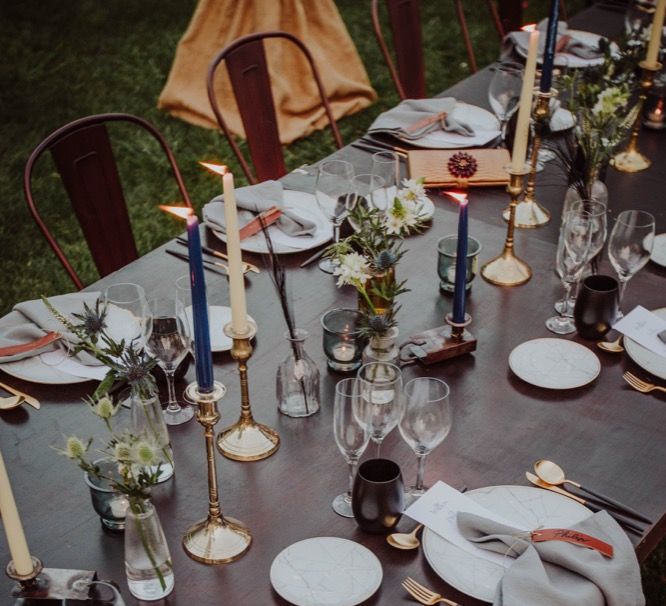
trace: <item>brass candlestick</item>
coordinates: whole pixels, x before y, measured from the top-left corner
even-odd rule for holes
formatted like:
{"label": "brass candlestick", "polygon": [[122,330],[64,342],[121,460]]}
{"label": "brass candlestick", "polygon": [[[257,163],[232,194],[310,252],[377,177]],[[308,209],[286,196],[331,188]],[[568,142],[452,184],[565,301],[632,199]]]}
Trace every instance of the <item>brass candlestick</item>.
{"label": "brass candlestick", "polygon": [[224,396],[226,389],[221,383],[215,382],[213,391],[209,393],[200,392],[196,383],[191,383],[186,390],[187,397],[198,404],[196,416],[198,422],[204,427],[208,470],[209,511],[207,517],[189,528],[183,536],[183,547],[188,556],[197,561],[207,564],[215,564],[231,562],[241,557],[251,545],[252,537],[249,530],[239,521],[222,515],[219,503],[214,443],[214,427],[220,418],[216,402]]}
{"label": "brass candlestick", "polygon": [[[517,203],[515,211],[515,228],[535,228],[547,224],[551,217],[550,212],[537,203],[535,192],[538,157],[541,145],[543,132],[546,127],[551,116],[550,111],[550,102],[558,93],[552,89],[546,93],[539,91],[535,93],[536,103],[533,115],[535,122],[534,136],[530,159],[530,170],[523,200]],[[503,211],[503,219],[508,222],[510,214],[510,207]]]}
{"label": "brass candlestick", "polygon": [[230,323],[224,327],[224,333],[233,340],[231,355],[238,363],[240,377],[241,397],[241,412],[239,420],[233,425],[221,431],[217,439],[217,447],[225,457],[239,461],[254,461],[266,458],[278,450],[280,439],[276,431],[262,424],[258,424],[253,418],[250,403],[247,373],[247,362],[252,355],[253,349],[250,342],[256,333],[256,325],[248,320],[248,329],[243,333],[236,333]]}
{"label": "brass candlestick", "polygon": [[636,115],[629,142],[625,150],[617,154],[610,160],[610,164],[619,171],[631,173],[638,172],[646,169],[651,165],[651,161],[639,151],[637,143],[642,117],[643,107],[649,91],[653,86],[656,73],[661,69],[662,65],[658,63],[650,65],[643,61],[639,64],[642,71],[641,75],[639,99],[636,110]]}
{"label": "brass candlestick", "polygon": [[523,191],[524,176],[530,172],[527,164],[520,170],[516,170],[510,165],[505,170],[510,174],[510,182],[506,189],[512,198],[509,207],[510,212],[507,229],[507,235],[502,253],[484,265],[480,272],[483,278],[492,284],[504,286],[517,286],[525,283],[532,277],[532,271],[528,264],[518,258],[514,253],[514,243],[515,211],[518,199]]}

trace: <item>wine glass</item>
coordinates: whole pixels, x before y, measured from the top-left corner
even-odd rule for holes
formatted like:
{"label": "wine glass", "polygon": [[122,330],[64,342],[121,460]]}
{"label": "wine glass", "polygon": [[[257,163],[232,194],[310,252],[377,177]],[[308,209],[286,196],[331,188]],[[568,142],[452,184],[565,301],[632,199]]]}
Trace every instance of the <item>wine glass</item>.
{"label": "wine glass", "polygon": [[354,204],[364,201],[368,208],[376,208],[382,210],[386,209],[388,202],[384,178],[370,174],[361,174],[355,176],[352,180],[352,184],[354,195]]}
{"label": "wine glass", "polygon": [[506,127],[510,118],[517,107],[522,86],[523,72],[523,66],[517,63],[509,62],[503,62],[493,68],[494,72],[489,87],[488,94],[491,107],[500,122],[501,139],[504,141],[506,133]]}
{"label": "wine glass", "polygon": [[[383,188],[385,191],[386,205],[390,204],[392,198],[396,196],[398,188],[400,169],[399,159],[397,154],[392,151],[381,151],[373,154],[372,159],[372,163],[371,174],[378,177],[382,178],[384,182]],[[387,207],[378,207],[381,211]]]}
{"label": "wine glass", "polygon": [[385,438],[396,426],[400,417],[402,400],[401,396],[403,382],[400,369],[396,365],[386,362],[371,362],[360,367],[357,376],[360,382],[361,394],[364,400],[364,404],[370,406],[370,414],[369,419],[371,440],[376,444],[376,456],[379,458],[382,443]]}
{"label": "wine glass", "polygon": [[608,253],[610,261],[617,274],[620,284],[618,317],[622,317],[621,304],[627,284],[631,277],[647,264],[653,248],[655,232],[655,220],[653,215],[647,212],[638,210],[628,210],[620,213],[617,218],[609,238]]}
{"label": "wine glass", "polygon": [[151,327],[145,346],[147,352],[158,360],[159,365],[166,375],[168,391],[168,406],[163,412],[166,425],[177,425],[187,422],[193,417],[194,411],[192,407],[187,404],[182,405],[176,400],[174,381],[174,375],[178,366],[190,351],[191,343],[189,328],[182,304],[175,298],[167,299],[153,299],[148,302],[149,316]]}
{"label": "wine glass", "polygon": [[107,287],[103,294],[103,302],[106,309],[106,322],[110,336],[117,341],[124,340],[128,343],[132,343],[136,351],[141,350],[148,335],[148,311],[144,288],[139,285],[131,283],[119,283]]}
{"label": "wine glass", "polygon": [[363,405],[359,381],[357,378],[348,378],[340,381],[336,384],[335,391],[333,424],[335,441],[349,467],[349,487],[347,491],[335,497],[332,503],[334,511],[344,517],[353,517],[351,497],[353,483],[359,460],[366,448],[370,439],[368,420],[369,407]]}
{"label": "wine glass", "polygon": [[427,455],[445,439],[451,429],[452,418],[449,395],[450,390],[447,384],[440,379],[429,377],[421,377],[410,380],[404,386],[405,402],[399,424],[399,430],[406,443],[412,448],[418,459],[418,468],[416,482],[407,493],[413,501],[427,491],[423,481],[424,477],[425,462]]}
{"label": "wine glass", "polygon": [[[592,222],[590,214],[583,210],[570,210],[567,214],[561,230],[562,245],[558,247],[556,262],[558,272],[564,286],[564,301],[568,301],[572,285],[578,281],[585,265],[589,259],[592,227]],[[566,315],[566,305],[563,305],[557,316],[550,317],[546,322],[546,327],[552,332],[559,334],[570,334],[576,330],[572,317]]]}
{"label": "wine glass", "polygon": [[[353,196],[352,180],[354,176],[354,169],[351,163],[341,160],[329,160],[321,163],[318,169],[315,192],[317,203],[321,211],[332,223],[335,243],[339,241],[340,226],[347,215]],[[332,274],[336,266],[335,262],[328,257],[319,261],[319,267],[322,271]]]}

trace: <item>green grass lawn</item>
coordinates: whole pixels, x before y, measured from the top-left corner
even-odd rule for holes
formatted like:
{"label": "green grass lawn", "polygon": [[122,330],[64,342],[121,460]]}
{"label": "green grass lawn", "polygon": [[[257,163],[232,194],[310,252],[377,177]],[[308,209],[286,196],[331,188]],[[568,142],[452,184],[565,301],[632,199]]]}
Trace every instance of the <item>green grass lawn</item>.
{"label": "green grass lawn", "polygon": [[[198,159],[222,159],[240,177],[241,171],[221,135],[174,119],[156,109],[157,99],[167,77],[178,40],[185,29],[196,4],[194,0],[164,2],[153,0],[75,0],[68,2],[49,0],[23,0],[0,3],[0,38],[3,42],[3,60],[0,64],[0,115],[2,119],[0,186],[2,202],[0,273],[3,279],[0,314],[6,313],[18,301],[72,290],[72,284],[34,224],[28,212],[21,187],[23,166],[31,150],[51,131],[73,119],[95,113],[118,111],[133,113],[146,118],[164,133],[176,156],[195,206],[199,209],[220,189],[196,164]],[[181,228],[172,220],[156,210],[156,204],[177,200],[177,192],[163,165],[155,163],[159,153],[155,143],[143,138],[138,143],[127,134],[127,143],[122,143],[121,175],[140,253],[145,253],[174,236]],[[470,73],[451,2],[424,0],[423,17],[429,93],[439,92]],[[337,4],[380,99],[373,107],[339,122],[346,143],[361,135],[377,114],[398,101],[370,27],[369,0],[337,0]],[[72,218],[53,166],[44,161],[37,175],[36,190],[46,216],[87,283],[98,277]],[[480,67],[497,58],[498,40],[481,0],[468,0],[470,25]],[[289,146],[285,153],[289,168],[315,161],[334,150],[331,137],[320,133]],[[649,605],[666,604],[664,545],[643,569]],[[531,0],[526,19],[537,20],[547,15],[548,0]],[[585,2],[569,0],[569,10],[573,12]],[[117,139],[122,140],[126,133],[119,130]]]}

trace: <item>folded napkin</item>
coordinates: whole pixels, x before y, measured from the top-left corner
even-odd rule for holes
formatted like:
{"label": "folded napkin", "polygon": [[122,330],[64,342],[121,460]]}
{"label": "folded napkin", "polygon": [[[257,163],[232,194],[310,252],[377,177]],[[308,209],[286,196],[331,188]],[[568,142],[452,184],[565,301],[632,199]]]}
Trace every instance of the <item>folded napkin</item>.
{"label": "folded napkin", "polygon": [[607,512],[601,511],[568,528],[604,541],[613,547],[613,558],[608,558],[595,550],[556,540],[537,542],[532,542],[526,532],[471,514],[459,512],[457,519],[459,529],[464,536],[481,548],[515,557],[515,561],[506,572],[498,586],[493,604],[499,606],[561,606],[565,604],[592,606],[642,606],[646,603],[642,591],[639,567],[633,547],[623,530]]}
{"label": "folded napkin", "polygon": [[452,114],[457,100],[451,97],[444,98],[424,99],[408,99],[401,102],[398,106],[379,115],[369,128],[370,133],[386,133],[405,140],[417,140],[429,133],[438,130],[443,130],[465,136],[474,136],[474,130],[468,125],[453,119]]}
{"label": "folded napkin", "polygon": [[[239,188],[235,190],[237,207],[239,211],[238,216],[240,229],[255,218],[257,214],[276,206],[282,209],[282,215],[274,225],[287,235],[293,237],[314,235],[317,229],[316,223],[301,214],[295,208],[283,207],[283,185],[277,181],[267,181],[256,185]],[[223,195],[218,195],[203,207],[203,217],[219,231],[225,232],[224,201]]]}
{"label": "folded napkin", "polygon": [[[577,30],[569,30],[566,22],[560,21],[558,24],[558,39],[556,45],[556,54],[570,54],[585,60],[592,60],[597,59],[603,56],[602,52],[599,48],[597,43],[591,45],[579,37]],[[526,52],[529,42],[529,32],[519,30],[508,33],[503,42],[503,56],[511,54],[512,50],[517,47]],[[546,19],[539,23],[538,28],[541,33],[539,40],[539,57],[542,58],[545,49],[548,20]]]}
{"label": "folded napkin", "polygon": [[[45,336],[48,332],[55,331],[63,335],[64,340],[75,345],[79,340],[62,324],[56,319],[41,299],[29,301],[18,303],[9,314],[0,319],[0,348],[24,344]],[[93,308],[100,295],[100,292],[77,292],[52,297],[48,298],[55,308],[66,316],[83,311],[84,303]],[[9,356],[0,357],[0,363],[11,362],[41,354],[58,348],[57,342],[35,350]],[[91,365],[99,365],[98,361],[87,353],[81,352],[78,357],[81,362]]]}

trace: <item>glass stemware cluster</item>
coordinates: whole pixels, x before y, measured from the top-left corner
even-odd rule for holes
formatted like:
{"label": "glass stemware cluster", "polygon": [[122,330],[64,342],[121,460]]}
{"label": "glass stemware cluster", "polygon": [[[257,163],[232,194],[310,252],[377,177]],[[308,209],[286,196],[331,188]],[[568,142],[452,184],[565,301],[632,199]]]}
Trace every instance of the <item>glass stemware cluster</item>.
{"label": "glass stemware cluster", "polygon": [[343,379],[336,386],[334,408],[334,435],[337,446],[349,465],[349,490],[337,496],[331,504],[335,512],[345,517],[352,517],[352,487],[358,463],[371,440],[376,444],[376,455],[378,459],[383,440],[397,425],[403,438],[418,457],[418,466],[416,483],[407,493],[408,502],[417,498],[425,492],[424,479],[425,460],[428,454],[442,442],[449,433],[452,422],[448,385],[439,379],[428,377],[420,377],[411,380],[404,385],[400,369],[395,365],[385,362],[372,362],[361,367],[356,378]]}

